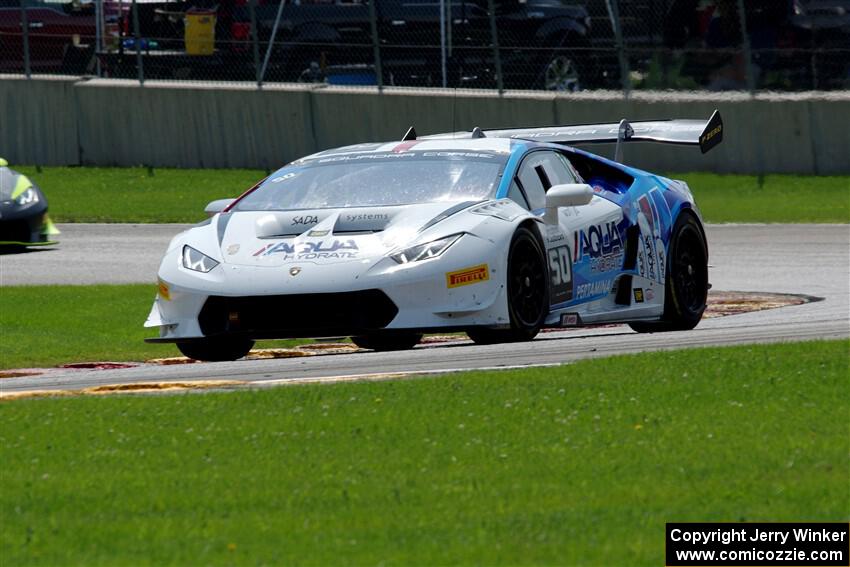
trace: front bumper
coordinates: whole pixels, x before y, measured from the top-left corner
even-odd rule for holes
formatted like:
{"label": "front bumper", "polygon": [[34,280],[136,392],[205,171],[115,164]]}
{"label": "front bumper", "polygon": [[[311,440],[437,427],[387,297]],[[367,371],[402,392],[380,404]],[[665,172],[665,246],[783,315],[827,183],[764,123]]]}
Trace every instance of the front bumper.
{"label": "front bumper", "polygon": [[[269,267],[222,265],[207,274],[190,273],[167,256],[160,271],[160,290],[145,326],[159,328],[159,338],[154,342],[171,342],[217,335],[241,335],[257,339],[356,335],[383,330],[430,330],[507,325],[508,321],[503,259],[491,242],[470,236],[437,259],[400,266],[388,258],[379,259],[366,269],[350,264],[318,265],[301,261],[298,275],[290,275],[289,266]],[[463,285],[449,285],[448,275],[486,265],[486,279],[482,277]]]}
{"label": "front bumper", "polygon": [[57,243],[53,238],[60,233],[50,219],[45,209],[31,214],[10,216],[6,215],[0,218],[0,246],[41,246],[52,245]]}

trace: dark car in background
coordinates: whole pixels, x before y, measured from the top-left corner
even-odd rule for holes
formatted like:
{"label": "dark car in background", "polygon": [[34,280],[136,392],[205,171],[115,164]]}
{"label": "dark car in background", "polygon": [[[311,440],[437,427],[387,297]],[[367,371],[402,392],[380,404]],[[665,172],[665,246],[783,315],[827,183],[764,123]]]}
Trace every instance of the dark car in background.
{"label": "dark car in background", "polygon": [[15,249],[30,246],[40,246],[56,244],[51,238],[60,233],[47,215],[48,205],[46,197],[39,187],[28,177],[10,168],[5,159],[0,158],[0,250]]}
{"label": "dark car in background", "polygon": [[[711,88],[717,90],[746,88],[740,27],[736,0],[619,0],[615,5],[606,0],[493,0],[504,88],[572,91],[589,88],[620,88],[623,84],[615,26],[617,22],[630,75],[626,82],[637,88]],[[385,85],[495,88],[497,81],[488,0],[445,1],[451,14],[441,42],[439,1],[377,0],[375,9]],[[794,90],[813,88],[846,88],[850,43],[850,0],[748,0],[744,3],[748,35],[752,50],[757,86]],[[266,76],[270,79],[374,84],[376,80],[368,4],[360,0],[325,2],[285,0],[276,37],[277,45]],[[260,44],[264,47],[273,29],[278,4],[261,0],[257,10]],[[234,10],[234,22],[244,30],[242,42],[249,43],[249,9],[245,6]]]}
{"label": "dark car in background", "polygon": [[[744,3],[746,28],[752,56],[755,87],[784,90],[833,89],[850,87],[850,0],[748,0]],[[743,38],[736,2],[732,0],[673,0],[665,19],[663,48],[681,53],[681,71],[697,78],[699,84],[718,90],[745,87],[745,70],[742,56]]]}
{"label": "dark car in background", "polygon": [[20,0],[0,0],[0,72],[24,72],[24,42],[22,20],[25,15],[28,26],[29,60],[31,72],[60,72],[70,74],[80,74],[85,73],[94,53],[95,21],[93,4],[46,2],[39,0],[26,0],[24,10],[20,6]]}
{"label": "dark car in background", "polygon": [[807,67],[811,74],[813,88],[819,89],[850,88],[850,0],[793,0],[790,21],[793,41],[798,45],[805,46],[810,50],[806,60]]}
{"label": "dark car in background", "polygon": [[[267,82],[319,82],[366,85],[377,84],[376,46],[384,86],[533,89],[567,91],[598,88],[694,89],[727,90],[749,88],[737,0],[433,0],[375,0],[373,8],[367,0],[247,0],[137,0],[135,23],[130,1],[103,0],[102,48],[96,53],[94,3],[25,0],[26,10],[20,9],[20,0],[0,0],[0,73],[23,71],[22,15],[27,14],[31,71],[82,75],[97,72],[106,77],[138,78],[140,54],[147,79],[258,80],[271,36],[275,38],[263,79]],[[747,0],[744,5],[755,87],[791,90],[847,88],[850,83],[850,0]],[[200,12],[208,13],[209,49],[192,52],[186,23]],[[490,10],[494,12],[499,57],[497,62]],[[372,14],[379,44],[374,44]],[[445,6],[445,21],[440,18],[440,6]]]}
{"label": "dark car in background", "polygon": [[[458,0],[447,3],[447,24],[441,32],[440,2],[409,0],[378,0],[374,7],[384,84],[399,86],[495,87],[497,76],[487,0]],[[494,0],[498,40],[505,88],[575,90],[594,82],[595,65],[590,40],[590,18],[585,7],[565,0]],[[324,80],[327,67],[341,72],[340,66],[352,65],[369,66],[375,82],[374,51],[369,4],[362,1],[323,3],[285,1],[275,39],[276,44],[268,77],[277,80]],[[279,4],[269,2],[256,7],[260,44],[264,46],[272,34]],[[235,22],[250,21],[250,7],[244,6],[234,11]],[[243,33],[245,44],[249,42],[248,34]]]}
{"label": "dark car in background", "polygon": [[[273,35],[274,42],[265,76],[265,81],[340,82],[362,84],[377,84],[370,3],[361,0],[343,1],[284,0],[282,6],[274,0],[223,0],[213,3],[208,0],[139,5],[140,44],[144,58],[145,76],[152,78],[184,78],[214,80],[253,80]],[[447,23],[441,36],[440,2],[432,0],[377,0],[374,8],[384,84],[397,86],[462,87],[493,88],[498,84],[487,0],[455,0],[447,3]],[[575,90],[595,85],[597,66],[589,37],[591,20],[585,8],[569,0],[494,0],[504,86],[508,88]],[[182,49],[183,15],[196,8],[215,11],[215,51],[204,55],[190,55]],[[131,12],[125,11],[121,18],[122,37],[118,49],[100,55],[109,76],[134,78],[137,64]],[[258,56],[253,55],[252,22],[256,22]]]}
{"label": "dark car in background", "polygon": [[[26,20],[28,32],[26,39],[29,47],[29,66],[32,73],[58,73],[72,75],[94,74],[97,30],[95,3],[91,1],[0,0],[0,72],[25,72],[23,21]],[[145,45],[179,50],[183,44],[183,14],[192,3],[183,1],[137,0],[140,32],[146,38]],[[121,53],[132,36],[131,1],[103,0],[102,53]]]}

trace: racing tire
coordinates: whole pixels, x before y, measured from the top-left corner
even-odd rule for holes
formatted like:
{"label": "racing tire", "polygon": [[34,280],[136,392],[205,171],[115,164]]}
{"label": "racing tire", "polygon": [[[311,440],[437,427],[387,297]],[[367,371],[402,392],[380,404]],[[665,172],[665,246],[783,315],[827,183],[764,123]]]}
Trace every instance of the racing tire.
{"label": "racing tire", "polygon": [[207,362],[232,361],[239,359],[247,355],[254,345],[254,340],[228,337],[226,338],[208,338],[187,342],[177,342],[176,346],[184,356],[195,360]]}
{"label": "racing tire", "polygon": [[408,350],[414,348],[421,340],[423,335],[418,333],[412,333],[399,332],[395,333],[385,333],[354,336],[351,337],[352,342],[360,348],[378,351],[389,351]]}
{"label": "racing tire", "polygon": [[668,256],[665,289],[665,304],[661,320],[656,322],[633,322],[628,325],[638,333],[676,331],[693,329],[700,321],[707,305],[708,284],[708,261],[707,246],[703,232],[698,222],[693,215],[687,213],[679,216],[673,228],[670,248]]}
{"label": "racing tire", "polygon": [[496,329],[484,327],[469,329],[466,333],[475,344],[487,344],[528,341],[532,339],[538,334],[544,323],[549,310],[548,293],[549,276],[544,258],[543,248],[539,240],[531,230],[520,226],[513,237],[509,250],[507,276],[508,309],[510,320],[510,327],[505,329]]}

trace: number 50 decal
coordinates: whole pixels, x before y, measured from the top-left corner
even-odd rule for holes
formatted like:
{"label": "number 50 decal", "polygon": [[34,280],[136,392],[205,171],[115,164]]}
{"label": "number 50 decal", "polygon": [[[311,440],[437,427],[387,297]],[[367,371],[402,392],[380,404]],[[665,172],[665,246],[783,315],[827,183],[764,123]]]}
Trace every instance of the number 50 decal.
{"label": "number 50 decal", "polygon": [[572,274],[571,253],[568,245],[563,245],[548,250],[549,257],[550,273],[552,281],[550,288],[550,300],[551,304],[561,303],[572,299]]}

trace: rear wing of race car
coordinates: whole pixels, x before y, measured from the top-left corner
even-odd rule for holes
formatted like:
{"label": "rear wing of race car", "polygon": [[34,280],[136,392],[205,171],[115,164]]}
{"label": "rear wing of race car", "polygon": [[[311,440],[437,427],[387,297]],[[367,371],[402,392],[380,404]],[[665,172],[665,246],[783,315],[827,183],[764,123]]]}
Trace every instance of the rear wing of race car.
{"label": "rear wing of race car", "polygon": [[703,154],[720,144],[723,137],[723,124],[719,111],[715,110],[709,120],[679,119],[639,121],[622,120],[618,123],[569,125],[565,126],[484,130],[482,134],[488,137],[509,138],[569,145],[587,143],[616,143],[615,161],[622,162],[622,143],[627,142],[636,142],[640,141],[699,146]]}

